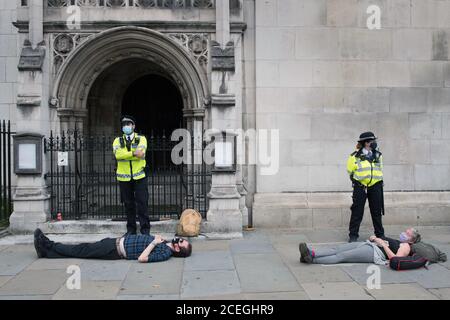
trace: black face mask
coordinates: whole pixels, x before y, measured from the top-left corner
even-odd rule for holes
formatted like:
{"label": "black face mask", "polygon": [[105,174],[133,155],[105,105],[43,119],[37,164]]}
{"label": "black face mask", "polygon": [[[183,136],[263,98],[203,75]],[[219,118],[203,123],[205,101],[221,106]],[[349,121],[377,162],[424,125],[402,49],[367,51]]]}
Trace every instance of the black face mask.
{"label": "black face mask", "polygon": [[376,142],[372,142],[370,145],[370,146],[372,149],[372,151],[375,151],[377,147],[378,146]]}

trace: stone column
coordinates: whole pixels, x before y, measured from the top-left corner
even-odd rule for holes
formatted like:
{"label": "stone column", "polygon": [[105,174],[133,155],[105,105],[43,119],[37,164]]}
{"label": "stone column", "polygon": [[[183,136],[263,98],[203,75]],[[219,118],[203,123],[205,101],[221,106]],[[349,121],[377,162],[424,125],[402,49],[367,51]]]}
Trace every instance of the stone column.
{"label": "stone column", "polygon": [[[18,134],[25,133],[38,134],[43,136],[48,135],[49,127],[49,114],[47,86],[49,79],[49,62],[46,56],[46,47],[44,42],[43,25],[43,0],[29,0],[29,30],[28,39],[23,43],[18,69],[17,103],[16,120]],[[26,175],[17,175],[17,187],[13,195],[14,211],[10,218],[10,231],[14,233],[29,233],[49,219],[49,196],[44,177],[46,169],[44,160],[42,174]]]}
{"label": "stone column", "polygon": [[[211,109],[211,127],[215,132],[232,131],[236,129],[236,114],[235,109],[236,101],[234,85],[235,68],[234,51],[234,44],[230,41],[229,0],[216,1],[216,41],[212,41],[211,53],[212,65],[212,79],[211,90],[212,94]],[[207,215],[207,228],[209,232],[225,233],[229,237],[242,237],[242,214],[240,210],[239,203],[241,196],[236,186],[236,171],[213,171],[212,176],[212,188],[208,195],[209,199],[209,209]]]}

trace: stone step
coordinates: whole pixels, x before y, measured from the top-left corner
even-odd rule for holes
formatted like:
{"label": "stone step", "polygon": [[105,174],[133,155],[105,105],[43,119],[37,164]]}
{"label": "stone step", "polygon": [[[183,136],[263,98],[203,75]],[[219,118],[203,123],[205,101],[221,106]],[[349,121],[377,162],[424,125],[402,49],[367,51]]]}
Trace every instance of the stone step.
{"label": "stone step", "polygon": [[[40,225],[40,227],[44,233],[53,234],[124,234],[126,231],[126,222],[118,222],[107,220],[103,221],[91,220],[79,220],[75,221],[67,221],[47,222]],[[172,234],[176,232],[176,226],[179,220],[168,220],[166,221],[151,222],[151,233],[154,234],[168,233]]]}

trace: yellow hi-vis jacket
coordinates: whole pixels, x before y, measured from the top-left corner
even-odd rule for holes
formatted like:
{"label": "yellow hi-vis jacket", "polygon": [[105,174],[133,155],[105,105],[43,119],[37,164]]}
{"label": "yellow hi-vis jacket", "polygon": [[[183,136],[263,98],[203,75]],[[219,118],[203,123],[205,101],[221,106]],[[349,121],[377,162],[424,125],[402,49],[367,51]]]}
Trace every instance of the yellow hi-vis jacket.
{"label": "yellow hi-vis jacket", "polygon": [[381,153],[377,151],[374,159],[370,161],[365,158],[364,154],[356,151],[349,156],[347,163],[347,170],[352,180],[356,180],[365,186],[370,187],[383,180],[383,175],[382,170],[383,168],[382,157]]}
{"label": "yellow hi-vis jacket", "polygon": [[131,145],[127,149],[127,140],[125,135],[116,138],[113,143],[113,150],[115,157],[117,161],[117,167],[116,176],[118,181],[124,181],[139,180],[145,178],[145,172],[146,162],[145,157],[142,159],[135,157],[133,154],[138,148],[143,150],[145,154],[147,147],[147,141],[145,136],[135,133]]}

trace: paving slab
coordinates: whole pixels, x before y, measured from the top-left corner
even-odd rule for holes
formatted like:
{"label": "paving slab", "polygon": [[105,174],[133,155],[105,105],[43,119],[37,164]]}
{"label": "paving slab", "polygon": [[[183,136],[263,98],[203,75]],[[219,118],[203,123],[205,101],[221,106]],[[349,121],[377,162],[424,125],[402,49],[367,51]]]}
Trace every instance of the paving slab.
{"label": "paving slab", "polygon": [[266,239],[244,239],[234,240],[230,241],[230,249],[233,255],[236,254],[245,254],[268,253],[274,253],[274,248],[270,242]]}
{"label": "paving slab", "polygon": [[237,275],[236,271],[224,270],[219,270],[215,271],[190,271],[184,272],[181,293],[181,298],[186,298],[208,296],[223,294],[236,294],[241,292],[240,284]]}
{"label": "paving slab", "polygon": [[14,277],[12,276],[0,276],[0,287],[1,287],[6,283]]}
{"label": "paving slab", "polygon": [[259,293],[248,293],[244,295],[247,300],[308,300],[310,299],[308,295],[302,290],[303,291],[287,292],[281,292]]}
{"label": "paving slab", "polygon": [[236,293],[232,294],[223,294],[206,296],[196,297],[187,297],[183,299],[185,300],[245,300],[247,299],[245,295],[246,294],[239,293]]}
{"label": "paving slab", "polygon": [[54,295],[4,295],[6,296],[0,295],[0,300],[51,300],[53,296]]}
{"label": "paving slab", "polygon": [[273,246],[286,265],[290,268],[295,268],[300,266],[300,260],[299,262],[300,255],[298,247],[298,244],[297,244],[296,244],[274,243]]}
{"label": "paving slab", "polygon": [[213,251],[197,252],[193,252],[191,256],[185,261],[184,267],[184,271],[191,271],[230,270],[235,270],[235,268],[231,254],[228,250],[226,251]]}
{"label": "paving slab", "polygon": [[305,242],[309,244],[318,243],[336,243],[347,242],[348,240],[348,232],[346,232],[339,230],[332,230],[324,229],[322,230],[306,230],[304,233],[308,240],[308,241]]}
{"label": "paving slab", "polygon": [[443,288],[439,289],[429,289],[429,293],[430,292],[438,298],[442,300],[450,300],[450,288]]}
{"label": "paving slab", "polygon": [[[401,272],[390,269],[389,266],[379,265],[380,275],[380,284],[392,284],[409,283],[416,282],[409,271],[401,271]],[[373,271],[367,272],[369,267],[369,266],[374,267],[377,265],[371,264],[356,264],[349,266],[341,266],[342,270],[348,274],[352,279],[362,286],[366,286],[367,282],[367,279],[373,275]]]}
{"label": "paving slab", "polygon": [[179,294],[181,285],[183,271],[184,259],[178,258],[173,258],[167,261],[156,263],[140,263],[132,264],[120,290],[120,295],[139,295],[172,294]]}
{"label": "paving slab", "polygon": [[395,284],[382,284],[379,289],[366,289],[367,292],[377,300],[437,300],[438,298],[431,293],[425,289],[416,284],[402,284],[399,283]]}
{"label": "paving slab", "polygon": [[8,248],[10,246],[6,245],[0,245],[0,252]]}
{"label": "paving slab", "polygon": [[81,281],[81,288],[72,290],[67,288],[64,284],[57,292],[54,296],[52,300],[110,300],[115,299],[119,291],[121,285],[121,281]]}
{"label": "paving slab", "polygon": [[37,259],[37,256],[33,246],[28,246],[20,245],[18,246],[11,246],[0,252],[0,275],[6,276],[11,275],[16,275],[26,268],[30,264]]}
{"label": "paving slab", "polygon": [[294,277],[291,273],[278,254],[272,254],[258,254],[236,255],[234,256],[234,260],[241,284],[242,292],[269,292],[292,291],[299,291],[301,289]]}
{"label": "paving slab", "polygon": [[302,286],[309,297],[314,300],[373,300],[373,297],[368,294],[361,286],[354,282],[326,282],[324,283],[306,283],[302,284]]}
{"label": "paving slab", "polygon": [[229,250],[229,241],[225,240],[196,240],[198,241],[191,242],[193,247],[193,252],[205,251],[220,250]]}
{"label": "paving slab", "polygon": [[423,287],[427,289],[450,288],[450,270],[438,264],[432,264],[427,269],[423,268],[416,270],[411,270],[407,271],[411,278],[415,280],[419,284]]}
{"label": "paving slab", "polygon": [[11,295],[51,295],[55,294],[70,276],[63,270],[35,270],[31,271],[23,271],[0,288],[0,295],[4,296]]}
{"label": "paving slab", "polygon": [[123,281],[127,274],[130,269],[130,265],[138,263],[137,261],[119,260],[115,261],[89,260],[84,260],[80,266],[81,272],[81,277],[83,281]]}
{"label": "paving slab", "polygon": [[340,267],[336,266],[326,266],[311,264],[303,264],[295,268],[291,268],[291,271],[297,280],[300,284],[309,283],[332,282],[351,282],[352,280],[350,276],[343,271]]}
{"label": "paving slab", "polygon": [[81,266],[84,260],[80,259],[47,259],[43,258],[45,259],[40,259],[36,260],[27,267],[26,270],[67,270],[68,266],[76,265]]}
{"label": "paving slab", "polygon": [[299,242],[307,242],[309,241],[308,237],[304,234],[298,233],[280,233],[278,234],[270,234],[270,240],[274,245],[283,245],[281,244],[290,245],[296,247],[298,247]]}
{"label": "paving slab", "polygon": [[180,295],[178,294],[171,294],[167,295],[118,295],[115,300],[180,300]]}

